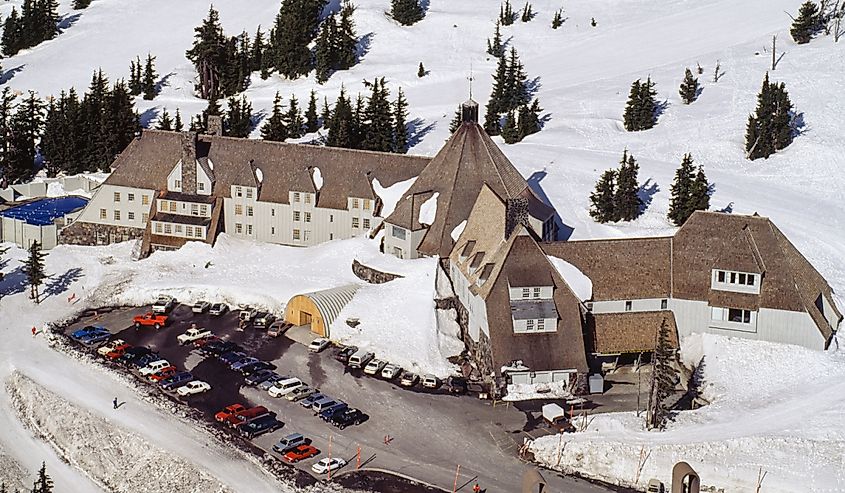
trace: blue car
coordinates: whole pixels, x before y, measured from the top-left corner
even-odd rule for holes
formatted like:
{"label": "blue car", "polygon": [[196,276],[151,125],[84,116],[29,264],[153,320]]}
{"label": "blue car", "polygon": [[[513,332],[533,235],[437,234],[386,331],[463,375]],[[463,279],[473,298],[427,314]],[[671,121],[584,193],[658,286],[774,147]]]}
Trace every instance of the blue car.
{"label": "blue car", "polygon": [[225,363],[225,364],[230,365],[248,356],[245,353],[237,351],[232,351],[226,353],[219,356],[219,359]]}
{"label": "blue car", "polygon": [[316,392],[300,401],[300,404],[307,409],[311,409],[314,403],[321,399],[325,398],[326,396],[320,392]]}
{"label": "blue car", "polygon": [[77,341],[80,341],[86,338],[93,336],[105,334],[109,334],[109,331],[103,327],[97,326],[88,326],[75,331],[71,334],[71,338]]}
{"label": "blue car", "polygon": [[255,372],[245,378],[245,384],[252,386],[256,386],[269,379],[273,377],[276,373],[271,370],[267,369],[263,369]]}
{"label": "blue car", "polygon": [[341,402],[339,402],[326,408],[319,413],[320,417],[325,421],[328,421],[335,413],[341,410],[348,408],[348,404]]}
{"label": "blue car", "polygon": [[245,357],[241,359],[230,364],[230,368],[233,370],[238,370],[243,367],[256,363],[261,362],[257,358],[251,357]]}
{"label": "blue car", "polygon": [[103,332],[99,333],[95,333],[87,335],[79,339],[78,341],[83,344],[88,345],[94,345],[105,341],[111,338],[112,334],[108,332]]}
{"label": "blue car", "polygon": [[149,364],[155,361],[162,359],[158,353],[148,353],[132,361],[131,364],[137,368],[143,368]]}
{"label": "blue car", "polygon": [[193,375],[188,372],[180,372],[172,376],[161,381],[160,384],[163,389],[168,391],[173,390],[186,384],[194,379]]}

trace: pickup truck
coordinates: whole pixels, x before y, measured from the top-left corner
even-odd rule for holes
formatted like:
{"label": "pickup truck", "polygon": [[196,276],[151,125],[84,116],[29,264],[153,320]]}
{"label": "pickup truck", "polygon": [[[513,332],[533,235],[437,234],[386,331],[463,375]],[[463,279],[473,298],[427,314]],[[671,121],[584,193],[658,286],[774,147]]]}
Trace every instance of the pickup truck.
{"label": "pickup truck", "polygon": [[126,344],[126,342],[122,339],[115,339],[108,342],[102,346],[97,349],[97,353],[102,356],[104,356],[119,346]]}
{"label": "pickup truck", "polygon": [[173,309],[176,305],[176,300],[172,296],[166,295],[160,295],[157,299],[152,306],[152,311],[155,313],[163,314],[167,313]]}
{"label": "pickup truck", "polygon": [[153,327],[158,330],[166,325],[168,321],[168,317],[169,316],[150,312],[143,315],[138,315],[133,318],[133,323],[136,328],[147,327]]}
{"label": "pickup truck", "polygon": [[209,337],[213,335],[211,331],[207,329],[203,328],[190,328],[184,333],[176,337],[180,345],[184,345],[197,340]]}

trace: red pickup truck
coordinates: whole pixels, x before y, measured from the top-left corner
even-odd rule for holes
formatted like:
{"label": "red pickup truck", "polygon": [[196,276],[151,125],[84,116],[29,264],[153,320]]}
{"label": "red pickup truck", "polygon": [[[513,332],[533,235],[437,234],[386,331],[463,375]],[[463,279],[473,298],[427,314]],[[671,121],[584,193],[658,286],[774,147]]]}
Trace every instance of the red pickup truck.
{"label": "red pickup truck", "polygon": [[168,320],[168,316],[166,315],[156,314],[149,312],[143,315],[138,315],[133,318],[134,325],[136,328],[147,327],[154,327],[155,329],[159,329],[167,324]]}
{"label": "red pickup truck", "polygon": [[225,421],[230,426],[234,428],[245,422],[255,418],[269,414],[269,410],[263,406],[257,406],[233,414],[227,417]]}
{"label": "red pickup truck", "polygon": [[215,414],[215,419],[219,422],[223,422],[227,420],[231,416],[239,412],[247,410],[247,408],[241,404],[237,403],[228,406],[219,412]]}

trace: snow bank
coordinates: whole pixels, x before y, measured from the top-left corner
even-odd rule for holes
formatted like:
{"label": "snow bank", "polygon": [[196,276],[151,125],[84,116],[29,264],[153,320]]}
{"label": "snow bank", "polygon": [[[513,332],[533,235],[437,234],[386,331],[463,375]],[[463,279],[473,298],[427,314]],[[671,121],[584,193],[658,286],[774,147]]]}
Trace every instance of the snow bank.
{"label": "snow bank", "polygon": [[396,183],[389,187],[384,187],[380,184],[379,180],[374,178],[372,182],[373,189],[383,202],[381,216],[387,218],[394,210],[399,201],[413,184],[417,177]]}
{"label": "snow bank", "polygon": [[439,197],[439,192],[436,192],[420,206],[418,221],[421,224],[425,224],[429,225],[432,224],[436,217],[437,211],[437,201]]}
{"label": "snow bank", "polygon": [[322,188],[324,182],[323,179],[321,171],[319,167],[314,167],[313,170],[313,179],[315,186],[318,191]]}
{"label": "snow bank", "polygon": [[234,491],[217,480],[208,472],[198,469],[187,460],[174,455],[154,445],[135,433],[119,428],[106,419],[99,417],[48,391],[19,372],[13,372],[5,385],[11,397],[18,419],[49,443],[69,462],[83,471],[105,490],[115,492],[132,492],[139,491],[169,493],[179,493],[230,492]]}
{"label": "snow bank", "polygon": [[454,228],[450,234],[453,240],[453,241],[457,242],[460,236],[464,230],[466,226],[467,221],[465,220],[464,220]]}
{"label": "snow bank", "polygon": [[507,393],[502,399],[506,401],[520,401],[538,399],[569,399],[575,397],[567,390],[568,384],[567,380],[558,382],[527,384],[509,384],[507,387]]}
{"label": "snow bank", "polygon": [[592,299],[592,281],[583,272],[573,265],[560,258],[548,255],[547,257],[581,302]]}
{"label": "snow bank", "polygon": [[260,185],[263,181],[264,177],[263,172],[260,168],[256,168],[255,173],[257,179]]}

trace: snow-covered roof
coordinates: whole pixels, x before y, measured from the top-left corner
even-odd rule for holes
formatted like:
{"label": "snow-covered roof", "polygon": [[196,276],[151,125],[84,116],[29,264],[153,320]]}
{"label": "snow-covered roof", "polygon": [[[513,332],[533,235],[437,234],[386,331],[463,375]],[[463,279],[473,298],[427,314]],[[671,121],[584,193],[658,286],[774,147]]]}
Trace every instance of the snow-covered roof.
{"label": "snow-covered roof", "polygon": [[592,281],[583,272],[573,265],[566,261],[555,256],[547,255],[549,260],[564,280],[576,295],[580,301],[584,301],[592,299]]}
{"label": "snow-covered roof", "polygon": [[420,206],[418,222],[421,224],[425,224],[429,225],[433,223],[437,213],[437,200],[440,196],[440,192],[436,192]]}
{"label": "snow-covered roof", "polygon": [[319,310],[324,322],[326,328],[330,327],[341,311],[352,299],[361,286],[357,284],[351,284],[329,289],[317,291],[300,295],[311,299]]}

